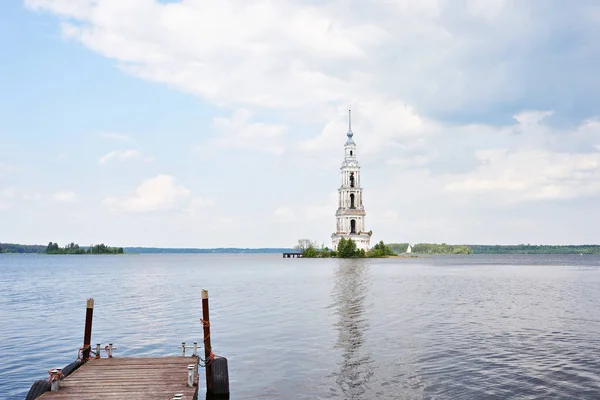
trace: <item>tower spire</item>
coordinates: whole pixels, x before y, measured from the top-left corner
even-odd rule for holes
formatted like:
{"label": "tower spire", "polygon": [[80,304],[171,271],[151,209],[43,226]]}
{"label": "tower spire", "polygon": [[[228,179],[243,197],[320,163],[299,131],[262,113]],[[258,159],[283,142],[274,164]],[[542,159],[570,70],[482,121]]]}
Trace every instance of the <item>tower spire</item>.
{"label": "tower spire", "polygon": [[347,138],[346,144],[349,145],[354,144],[352,137],[353,137],[353,133],[351,129],[351,109],[349,109],[348,119],[349,127],[347,134],[348,140]]}
{"label": "tower spire", "polygon": [[351,108],[349,108],[349,131],[351,131]]}

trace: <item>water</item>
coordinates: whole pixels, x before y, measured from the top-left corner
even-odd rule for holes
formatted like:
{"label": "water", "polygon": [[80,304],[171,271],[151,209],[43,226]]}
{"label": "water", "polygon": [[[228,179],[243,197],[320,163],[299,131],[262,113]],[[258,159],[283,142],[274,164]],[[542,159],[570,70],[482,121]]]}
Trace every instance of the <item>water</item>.
{"label": "water", "polygon": [[282,259],[280,255],[197,255],[62,256],[0,255],[0,399],[23,399],[33,381],[46,377],[48,368],[64,366],[75,358],[82,343],[86,298],[95,298],[93,343],[115,343],[117,356],[177,355],[180,342],[202,341],[200,289],[207,288],[211,297],[211,327],[214,351],[229,358],[231,399],[600,399],[600,256],[455,256],[373,260],[336,260]]}

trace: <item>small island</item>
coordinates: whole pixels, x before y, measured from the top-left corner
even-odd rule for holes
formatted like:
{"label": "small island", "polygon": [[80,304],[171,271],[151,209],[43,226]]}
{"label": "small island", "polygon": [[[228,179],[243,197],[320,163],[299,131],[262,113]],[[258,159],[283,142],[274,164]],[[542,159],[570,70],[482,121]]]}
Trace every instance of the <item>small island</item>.
{"label": "small island", "polygon": [[96,245],[92,245],[86,248],[81,247],[73,242],[61,248],[57,243],[50,242],[43,253],[50,254],[124,254],[124,251],[122,247],[109,247],[103,244]]}
{"label": "small island", "polygon": [[329,258],[333,257],[340,258],[382,258],[396,255],[397,254],[381,241],[368,251],[361,248],[357,248],[356,242],[351,239],[346,239],[342,237],[340,239],[336,250],[331,250],[328,248],[323,246],[319,249],[315,242],[305,239],[299,240],[295,248],[301,251],[302,257],[307,258]]}
{"label": "small island", "polygon": [[124,254],[125,250],[121,247],[110,247],[103,244],[86,246],[80,246],[75,243],[71,243],[61,248],[57,243],[49,242],[48,246],[40,245],[29,245],[9,243],[0,243],[0,254],[4,253],[23,254]]}

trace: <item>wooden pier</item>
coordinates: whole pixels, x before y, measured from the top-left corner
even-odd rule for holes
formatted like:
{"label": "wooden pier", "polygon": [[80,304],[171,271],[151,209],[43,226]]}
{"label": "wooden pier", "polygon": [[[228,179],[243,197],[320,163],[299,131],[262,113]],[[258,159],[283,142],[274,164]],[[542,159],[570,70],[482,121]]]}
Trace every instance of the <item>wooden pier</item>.
{"label": "wooden pier", "polygon": [[[185,342],[181,342],[181,356],[149,357],[113,357],[113,351],[117,349],[111,342],[103,348],[99,342],[93,350],[91,343],[94,302],[91,298],[87,300],[83,347],[79,348],[78,358],[63,369],[55,368],[48,371],[50,378],[34,382],[25,400],[66,400],[75,399],[98,400],[102,399],[155,400],[197,400],[199,391],[199,366],[202,365],[206,378],[206,396],[213,398],[229,399],[229,377],[226,358],[213,353],[211,344],[208,296],[208,290],[201,290],[202,304],[202,325],[204,336],[203,340],[205,357],[202,361],[198,355],[198,343],[193,341],[193,346],[186,346]],[[192,354],[186,357],[186,348],[193,350]],[[102,351],[106,351],[106,358],[102,357]]]}
{"label": "wooden pier", "polygon": [[[41,400],[59,400],[82,399],[92,400],[107,399],[130,399],[165,400],[174,398],[176,394],[182,394],[181,400],[198,400],[198,356],[192,356],[186,357],[176,356],[175,357],[137,358],[103,358],[90,360],[60,382],[60,390],[55,392],[47,392],[37,398]],[[192,387],[188,387],[188,365],[194,365],[194,383]]]}
{"label": "wooden pier", "polygon": [[303,257],[302,253],[294,252],[289,252],[287,253],[283,253],[283,258],[301,258]]}

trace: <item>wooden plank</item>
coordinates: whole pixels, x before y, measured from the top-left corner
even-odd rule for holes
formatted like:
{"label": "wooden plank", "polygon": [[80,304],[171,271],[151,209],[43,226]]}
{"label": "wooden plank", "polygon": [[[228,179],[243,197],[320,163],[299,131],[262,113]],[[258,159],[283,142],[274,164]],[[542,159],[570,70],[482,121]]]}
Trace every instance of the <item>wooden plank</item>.
{"label": "wooden plank", "polygon": [[[48,400],[86,399],[90,400],[105,399],[109,400],[126,398],[133,400],[171,399],[175,393],[184,393],[184,399],[197,399],[198,387],[198,357],[153,357],[149,358],[117,358],[93,359],[89,361],[62,381],[59,392],[47,392],[38,398]],[[187,366],[191,364],[195,365],[195,386],[191,388],[187,387]]]}

